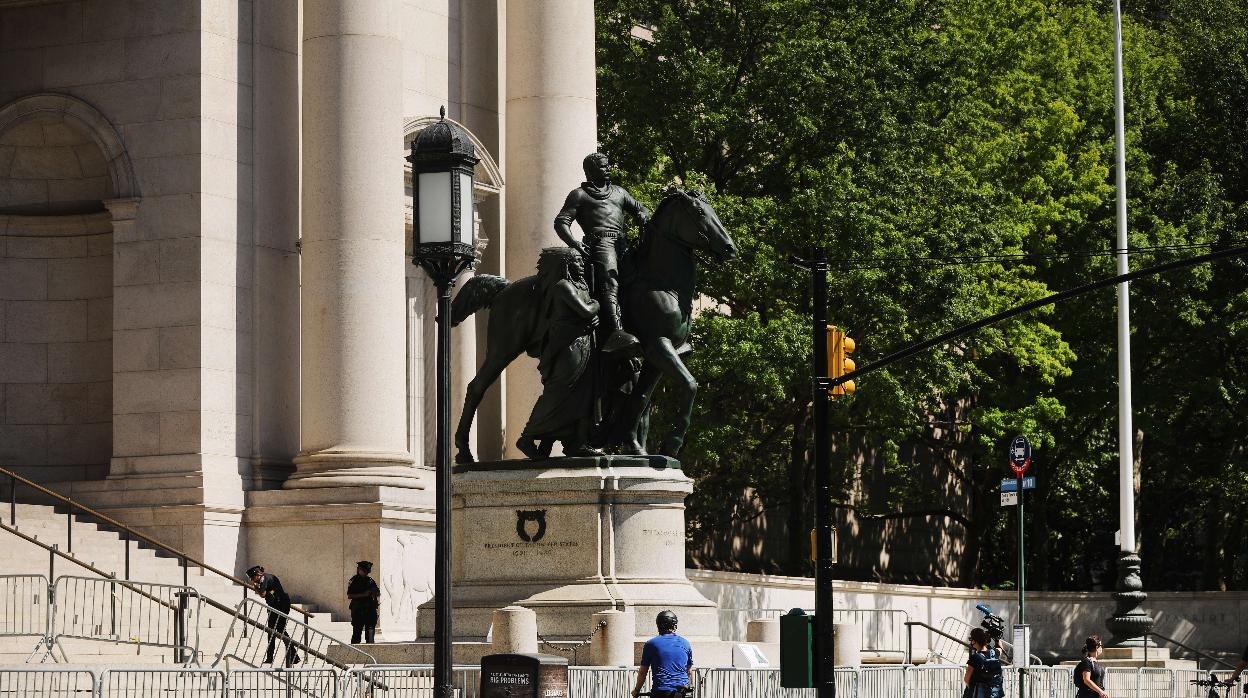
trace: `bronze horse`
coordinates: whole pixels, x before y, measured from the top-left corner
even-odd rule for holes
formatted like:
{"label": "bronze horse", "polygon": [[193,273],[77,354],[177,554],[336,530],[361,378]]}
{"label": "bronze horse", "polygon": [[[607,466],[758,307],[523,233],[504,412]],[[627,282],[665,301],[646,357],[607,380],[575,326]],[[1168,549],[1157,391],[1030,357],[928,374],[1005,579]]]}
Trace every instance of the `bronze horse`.
{"label": "bronze horse", "polygon": [[[613,404],[607,445],[620,454],[645,454],[640,428],[654,388],[664,375],[675,383],[679,399],[673,431],[664,441],[660,452],[674,457],[682,447],[690,421],[697,383],[680,358],[692,349],[688,344],[698,256],[704,254],[723,264],[736,256],[736,246],[704,195],[700,191],[675,189],[666,195],[656,210],[639,245],[625,257],[620,297],[625,328],[640,340],[643,360],[639,379],[631,392]],[[452,306],[452,322],[457,325],[482,308],[491,308],[486,359],[469,386],[455,437],[458,464],[475,461],[468,442],[472,419],[487,389],[522,352],[537,356],[540,340],[535,275],[511,282],[501,277],[481,274],[471,278],[457,295]]]}

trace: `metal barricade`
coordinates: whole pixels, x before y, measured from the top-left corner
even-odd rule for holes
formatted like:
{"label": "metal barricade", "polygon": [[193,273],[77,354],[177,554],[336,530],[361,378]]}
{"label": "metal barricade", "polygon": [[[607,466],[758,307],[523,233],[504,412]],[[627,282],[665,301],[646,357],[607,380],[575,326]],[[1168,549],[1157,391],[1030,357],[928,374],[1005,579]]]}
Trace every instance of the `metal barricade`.
{"label": "metal barricade", "polygon": [[[817,689],[782,688],[779,668],[748,669],[744,668],[713,668],[695,670],[696,684],[696,695],[712,698],[815,698]],[[859,695],[859,669],[847,668],[835,669],[836,691],[838,698],[854,698]],[[630,694],[601,694],[605,696],[618,695],[623,698]],[[596,695],[592,693],[583,693],[586,697]]]}
{"label": "metal barricade", "polygon": [[49,600],[49,585],[47,577],[42,575],[0,575],[0,636],[13,637],[27,636],[43,638],[47,633],[50,607]]}
{"label": "metal barricade", "polygon": [[1175,693],[1174,676],[1171,670],[1160,668],[1138,668],[1137,673],[1137,690],[1135,698],[1172,698]]}
{"label": "metal barricade", "polygon": [[[354,668],[345,673],[341,686],[341,698],[430,698],[433,694],[433,665],[377,665]],[[455,666],[452,671],[452,684],[460,698],[479,698],[480,666]]]}
{"label": "metal barricade", "polygon": [[[1195,669],[1178,669],[1172,671],[1174,692],[1173,693],[1174,698],[1207,698],[1210,688],[1197,686],[1191,683],[1194,680],[1207,680],[1211,674],[1218,680],[1228,680],[1232,672],[1228,671],[1214,671]],[[1232,695],[1238,695],[1234,691]]]}
{"label": "metal barricade", "polygon": [[956,665],[926,665],[915,667],[907,667],[905,671],[905,695],[909,698],[960,698],[965,687],[964,678],[967,667]]}
{"label": "metal barricade", "polygon": [[[1025,684],[1027,698],[1074,698],[1076,690],[1073,681],[1073,668],[1068,666],[1047,666],[1031,665],[1026,670]],[[1010,666],[1005,668],[1004,696],[1018,696],[1017,684],[1020,668]]]}
{"label": "metal barricade", "polygon": [[911,666],[890,666],[888,667],[865,667],[859,670],[857,680],[857,697],[862,698],[900,697],[905,695],[907,680],[907,673]]}
{"label": "metal barricade", "polygon": [[0,668],[0,698],[28,698],[36,696],[40,698],[93,698],[96,693],[96,676],[90,669],[61,667],[53,668],[33,668]]}
{"label": "metal barricade", "polygon": [[102,578],[63,576],[57,578],[54,588],[51,634],[60,648],[65,651],[62,639],[72,639],[174,649],[174,660],[182,664],[193,661],[197,654],[200,600],[194,589],[184,586]]}
{"label": "metal barricade", "polygon": [[[624,667],[569,667],[569,698],[630,698],[632,689],[635,684],[637,669]],[[643,691],[648,691],[650,687],[650,680],[648,675],[643,687]],[[701,673],[707,670],[697,670]],[[706,692],[702,695],[712,695]]]}
{"label": "metal barricade", "polygon": [[226,698],[226,672],[217,669],[161,668],[135,668],[131,669],[107,669],[100,675],[97,698],[153,698],[161,696],[172,698]]}
{"label": "metal barricade", "polygon": [[233,659],[251,667],[259,667],[268,662],[277,666],[294,665],[296,657],[301,668],[344,668],[350,665],[366,665],[375,663],[375,658],[357,647],[340,641],[285,613],[278,611],[255,599],[247,598],[238,604],[221,648],[212,664],[217,667],[224,660]]}
{"label": "metal barricade", "polygon": [[340,694],[341,673],[333,669],[277,669],[273,670],[251,669],[235,669],[227,672],[228,698],[337,698]]}

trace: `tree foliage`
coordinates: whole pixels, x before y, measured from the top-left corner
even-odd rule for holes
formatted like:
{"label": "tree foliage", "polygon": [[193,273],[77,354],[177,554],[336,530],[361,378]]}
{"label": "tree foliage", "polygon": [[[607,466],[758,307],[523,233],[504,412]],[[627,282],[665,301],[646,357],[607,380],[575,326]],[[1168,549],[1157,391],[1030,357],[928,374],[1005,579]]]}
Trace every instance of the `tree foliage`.
{"label": "tree foliage", "polygon": [[[752,519],[765,519],[770,550],[745,556],[718,549],[698,564],[796,574],[807,572],[806,534],[811,516],[809,277],[786,260],[819,245],[832,251],[830,318],[858,340],[858,364],[974,319],[1114,272],[1112,19],[1104,1],[1084,0],[597,0],[600,140],[617,163],[625,184],[653,202],[673,181],[705,189],[741,248],[737,263],[704,271],[699,289],[718,306],[698,316],[691,367],[700,384],[695,423],[681,460],[698,482],[689,510],[692,550]],[[1105,291],[1014,319],[871,376],[832,409],[840,503],[864,516],[942,516],[966,539],[955,580],[963,584],[1002,584],[1013,575],[1013,544],[995,496],[1006,444],[1016,432],[1032,437],[1044,485],[1034,498],[1032,575],[1043,588],[1088,589],[1112,563],[1117,514],[1117,391],[1114,293]],[[1140,512],[1146,580],[1156,588],[1248,586],[1248,570],[1235,562],[1243,532],[1236,513],[1248,503],[1244,422],[1248,409],[1248,286],[1244,262],[1227,262],[1149,279],[1132,285],[1136,428],[1142,445]],[[1248,221],[1248,9],[1238,0],[1154,0],[1127,8],[1125,42],[1130,245],[1152,250],[1131,257],[1136,267],[1244,239]],[[660,397],[655,429],[661,432],[664,415]]]}

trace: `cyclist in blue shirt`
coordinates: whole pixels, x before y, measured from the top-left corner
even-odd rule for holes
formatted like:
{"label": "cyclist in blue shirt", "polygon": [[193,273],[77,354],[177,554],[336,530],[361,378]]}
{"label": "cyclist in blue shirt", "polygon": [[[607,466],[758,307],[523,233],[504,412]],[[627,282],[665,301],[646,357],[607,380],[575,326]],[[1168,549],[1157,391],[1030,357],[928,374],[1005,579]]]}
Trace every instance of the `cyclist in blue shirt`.
{"label": "cyclist in blue shirt", "polygon": [[676,633],[678,617],[670,610],[664,610],[655,618],[659,635],[647,641],[644,645],[635,688],[632,693],[634,698],[640,693],[648,671],[652,677],[652,688],[650,694],[653,698],[678,698],[688,693],[693,677],[693,663],[692,650],[688,641]]}

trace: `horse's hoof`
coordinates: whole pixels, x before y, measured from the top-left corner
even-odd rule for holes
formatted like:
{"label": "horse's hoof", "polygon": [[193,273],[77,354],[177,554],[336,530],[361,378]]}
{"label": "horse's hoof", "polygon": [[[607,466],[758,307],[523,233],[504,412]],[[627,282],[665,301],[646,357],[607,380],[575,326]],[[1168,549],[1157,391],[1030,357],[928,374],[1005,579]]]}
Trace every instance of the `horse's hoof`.
{"label": "horse's hoof", "polygon": [[676,458],[683,446],[683,440],[669,439],[664,441],[659,451],[660,455]]}
{"label": "horse's hoof", "polygon": [[476,462],[471,450],[464,448],[466,449],[458,449],[455,459],[456,464],[470,464]]}
{"label": "horse's hoof", "polygon": [[612,452],[619,455],[636,456],[644,456],[648,455],[645,449],[638,442],[629,442],[616,445],[612,450]]}

